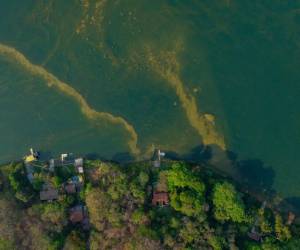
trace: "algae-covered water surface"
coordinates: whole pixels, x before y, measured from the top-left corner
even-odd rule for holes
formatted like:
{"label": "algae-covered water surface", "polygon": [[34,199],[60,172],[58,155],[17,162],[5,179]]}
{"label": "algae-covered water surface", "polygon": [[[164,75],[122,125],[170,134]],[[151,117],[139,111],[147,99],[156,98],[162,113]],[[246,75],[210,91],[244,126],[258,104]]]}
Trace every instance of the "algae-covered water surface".
{"label": "algae-covered water surface", "polygon": [[165,0],[144,1],[138,0],[73,0],[63,1],[12,0],[0,2],[0,7],[0,161],[4,162],[23,156],[30,147],[53,152],[74,152],[80,154],[92,153],[108,159],[118,159],[129,154],[137,159],[147,158],[156,147],[188,157],[200,144],[213,145],[222,150],[233,151],[243,163],[241,171],[244,177],[275,189],[285,197],[296,197],[300,195],[300,163],[297,152],[300,141],[300,98],[300,74],[298,68],[300,57],[300,1],[287,1],[271,0],[255,1],[233,0],[187,1]]}

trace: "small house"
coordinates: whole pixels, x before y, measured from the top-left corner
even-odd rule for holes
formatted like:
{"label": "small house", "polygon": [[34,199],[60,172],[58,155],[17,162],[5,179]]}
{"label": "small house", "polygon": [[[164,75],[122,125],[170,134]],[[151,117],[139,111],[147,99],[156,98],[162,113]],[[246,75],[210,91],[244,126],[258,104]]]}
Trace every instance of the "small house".
{"label": "small house", "polygon": [[85,213],[84,208],[82,205],[78,205],[70,209],[70,216],[69,218],[70,220],[73,224],[82,222],[83,221],[85,217]]}
{"label": "small house", "polygon": [[294,213],[290,212],[288,214],[288,218],[286,223],[287,225],[291,225],[294,221],[296,216],[295,215]]}
{"label": "small house", "polygon": [[169,200],[168,193],[166,192],[155,192],[153,193],[152,204],[154,206],[165,206],[169,204]]}
{"label": "small house", "polygon": [[67,194],[75,194],[77,190],[76,191],[76,187],[75,183],[68,183],[66,184],[65,184],[64,188]]}
{"label": "small house", "polygon": [[45,201],[52,201],[58,199],[58,190],[55,189],[49,185],[45,184],[44,183],[43,189],[44,190],[40,191],[40,200]]}
{"label": "small house", "polygon": [[158,181],[157,182],[153,184],[153,192],[152,205],[157,206],[167,206],[169,203],[169,199],[167,183],[166,174],[162,172],[160,172],[158,177]]}
{"label": "small house", "polygon": [[30,155],[25,156],[25,163],[31,163],[29,162],[37,161],[39,157],[39,153],[35,151],[31,148],[30,151]]}
{"label": "small house", "polygon": [[83,174],[84,173],[83,168],[83,158],[77,158],[76,160],[75,158],[74,165],[76,170],[79,174]]}
{"label": "small house", "polygon": [[90,224],[88,216],[86,207],[82,205],[76,205],[70,209],[70,215],[69,220],[70,218],[71,223],[76,224],[76,223],[80,223],[84,231],[85,230],[89,230],[90,228]]}
{"label": "small house", "polygon": [[259,242],[263,239],[262,238],[261,236],[258,232],[252,231],[248,233],[248,237],[253,240]]}
{"label": "small house", "polygon": [[55,160],[54,159],[50,159],[49,162],[49,170],[50,172],[54,172],[55,166]]}

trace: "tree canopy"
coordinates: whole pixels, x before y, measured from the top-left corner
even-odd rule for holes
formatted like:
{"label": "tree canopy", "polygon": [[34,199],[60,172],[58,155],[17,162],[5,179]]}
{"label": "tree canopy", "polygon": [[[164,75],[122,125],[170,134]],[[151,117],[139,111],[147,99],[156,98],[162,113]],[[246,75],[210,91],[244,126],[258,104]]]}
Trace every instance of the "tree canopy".
{"label": "tree canopy", "polygon": [[[3,183],[3,191],[0,195],[0,250],[14,249],[77,250],[89,249],[93,250],[120,249],[151,249],[155,250],[166,249],[186,250],[191,249],[215,250],[230,249],[261,250],[297,249],[299,245],[299,234],[297,230],[285,223],[283,215],[269,208],[263,209],[260,203],[241,193],[232,182],[200,167],[181,162],[167,162],[162,164],[161,169],[153,168],[151,163],[137,163],[120,166],[116,164],[99,161],[86,161],[84,183],[77,194],[65,194],[63,185],[70,180],[66,177],[59,176],[63,172],[56,172],[47,175],[41,171],[37,176],[39,182],[54,183],[59,192],[58,200],[50,202],[40,202],[39,197],[39,185],[35,182],[29,183],[26,177],[25,167],[21,164],[12,164],[5,173],[0,167]],[[88,213],[89,228],[85,229],[82,224],[75,224],[70,221],[70,208],[81,204]],[[257,218],[255,228],[264,241],[257,242],[250,239],[248,234],[253,228],[254,222],[253,218]],[[159,206],[152,202],[155,193],[163,193],[169,202]],[[18,195],[23,192],[28,199],[24,200]]]}
{"label": "tree canopy", "polygon": [[227,182],[221,183],[216,183],[213,189],[212,200],[214,207],[214,214],[215,218],[219,221],[229,221],[241,223],[246,221],[245,206],[239,194],[233,185]]}

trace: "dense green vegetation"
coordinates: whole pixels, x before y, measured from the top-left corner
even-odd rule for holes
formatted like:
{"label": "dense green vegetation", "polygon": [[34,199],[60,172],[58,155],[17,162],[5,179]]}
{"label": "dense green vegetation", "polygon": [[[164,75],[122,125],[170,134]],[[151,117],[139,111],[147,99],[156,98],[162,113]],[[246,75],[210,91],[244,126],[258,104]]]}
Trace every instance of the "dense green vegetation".
{"label": "dense green vegetation", "polygon": [[[34,180],[31,184],[26,177],[26,169],[22,163],[12,164],[1,167],[0,220],[0,249],[39,249],[43,250],[68,249],[89,249],[93,250],[104,249],[213,249],[243,249],[250,250],[299,249],[300,245],[299,227],[295,224],[290,225],[286,223],[286,214],[280,214],[269,207],[265,207],[259,202],[248,195],[241,193],[232,182],[209,171],[205,167],[191,165],[180,162],[164,162],[160,168],[153,168],[150,162],[130,164],[125,166],[97,161],[86,161],[84,167],[84,187],[77,194],[67,194],[62,191],[62,185],[75,174],[72,167],[58,170],[48,174],[42,167],[36,171]],[[69,219],[70,208],[77,204],[84,204],[87,208],[90,225],[88,230],[78,223],[71,223]],[[59,190],[59,197],[56,201],[48,202],[41,202],[39,198],[39,192],[45,182],[50,183]],[[168,192],[169,205],[163,206],[152,205],[153,191]],[[250,232],[254,232],[261,237],[261,241],[252,240],[249,236]]]}

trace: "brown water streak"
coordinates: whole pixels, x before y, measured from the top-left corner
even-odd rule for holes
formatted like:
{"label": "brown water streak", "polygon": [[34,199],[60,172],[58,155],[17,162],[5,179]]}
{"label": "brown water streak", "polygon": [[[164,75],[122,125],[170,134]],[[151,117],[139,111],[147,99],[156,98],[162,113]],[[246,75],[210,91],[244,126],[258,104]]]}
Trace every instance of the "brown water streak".
{"label": "brown water streak", "polygon": [[147,60],[153,70],[164,79],[175,90],[178,97],[185,112],[188,120],[190,124],[197,132],[202,138],[204,145],[215,145],[219,146],[223,150],[227,149],[226,148],[224,137],[218,133],[215,127],[214,122],[213,116],[209,114],[202,114],[199,112],[195,98],[190,94],[187,91],[184,87],[184,83],[180,77],[180,65],[177,58],[178,51],[182,50],[181,46],[181,42],[177,44],[175,44],[174,49],[169,51],[161,51],[157,53],[150,47],[146,47]]}
{"label": "brown water streak", "polygon": [[109,113],[101,112],[97,111],[90,107],[86,100],[84,99],[82,95],[69,85],[62,81],[42,67],[37,65],[32,64],[22,53],[18,51],[14,48],[7,46],[3,44],[0,44],[0,55],[4,56],[16,62],[20,65],[26,70],[33,75],[41,77],[46,82],[48,87],[54,87],[59,91],[72,98],[77,102],[80,107],[82,113],[90,120],[94,122],[98,122],[104,120],[108,121],[114,124],[118,124],[123,126],[130,136],[128,143],[129,148],[133,154],[138,155],[140,151],[137,146],[138,136],[133,126],[127,122],[124,118],[113,115]]}

